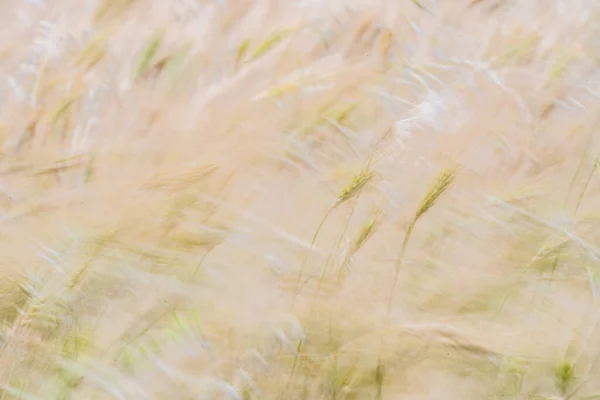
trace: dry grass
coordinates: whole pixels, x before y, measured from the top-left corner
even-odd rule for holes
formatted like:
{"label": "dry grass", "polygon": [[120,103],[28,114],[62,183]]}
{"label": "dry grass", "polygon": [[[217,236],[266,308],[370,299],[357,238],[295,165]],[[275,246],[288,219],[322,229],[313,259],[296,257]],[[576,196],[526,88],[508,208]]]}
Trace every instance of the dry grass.
{"label": "dry grass", "polygon": [[0,399],[571,399],[600,399],[600,296],[597,277],[600,266],[599,63],[600,6],[587,0],[272,1],[116,0],[6,0],[0,14],[0,255]]}

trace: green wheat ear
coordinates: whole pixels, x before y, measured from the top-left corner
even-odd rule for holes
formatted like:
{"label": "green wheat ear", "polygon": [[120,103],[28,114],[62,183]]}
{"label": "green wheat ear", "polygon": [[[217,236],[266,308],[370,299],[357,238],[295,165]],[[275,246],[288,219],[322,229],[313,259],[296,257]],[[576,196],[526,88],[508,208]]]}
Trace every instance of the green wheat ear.
{"label": "green wheat ear", "polygon": [[159,50],[162,44],[164,36],[164,32],[160,31],[153,35],[143,49],[135,71],[135,79],[139,79],[150,67],[151,63],[155,57]]}
{"label": "green wheat ear", "polygon": [[248,52],[249,48],[250,48],[251,42],[248,38],[247,40],[243,41],[239,47],[236,55],[235,64],[236,68],[238,68]]}
{"label": "green wheat ear", "polygon": [[351,243],[350,247],[338,271],[337,279],[340,280],[342,271],[345,268],[348,273],[350,273],[351,265],[351,259],[364,245],[371,237],[380,225],[386,213],[379,209],[377,209],[373,214],[361,227],[358,233]]}
{"label": "green wheat ear", "polygon": [[375,178],[376,174],[367,166],[354,176],[350,184],[344,187],[341,191],[336,202],[334,204],[332,208],[336,207],[351,199],[361,192],[367,185],[370,182]]}
{"label": "green wheat ear", "polygon": [[358,234],[352,243],[350,250],[351,255],[355,254],[366,242],[372,235],[381,222],[384,216],[384,212],[378,209],[370,219],[364,223],[360,230]]}
{"label": "green wheat ear", "polygon": [[554,372],[555,378],[555,383],[561,394],[565,395],[569,388],[571,387],[575,380],[575,370],[574,365],[570,362],[566,360],[561,360],[557,365]]}
{"label": "green wheat ear", "polygon": [[[289,28],[277,31],[268,36],[262,43],[258,45],[250,55],[249,60],[252,61],[262,56],[268,52],[292,33],[293,29]],[[247,48],[243,49],[244,53],[246,52]],[[239,53],[237,57],[240,57]]]}
{"label": "green wheat ear", "polygon": [[426,195],[422,200],[416,212],[414,219],[415,223],[419,219],[433,207],[441,196],[451,185],[454,180],[458,167],[452,167],[454,168],[447,169],[441,172],[432,186],[431,186]]}

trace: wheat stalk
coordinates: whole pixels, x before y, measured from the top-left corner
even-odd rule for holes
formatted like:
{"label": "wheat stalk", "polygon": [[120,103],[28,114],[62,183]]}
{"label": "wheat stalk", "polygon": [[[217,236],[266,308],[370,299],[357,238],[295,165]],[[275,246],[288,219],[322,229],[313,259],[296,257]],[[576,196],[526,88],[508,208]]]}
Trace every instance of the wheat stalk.
{"label": "wheat stalk", "polygon": [[449,188],[452,184],[459,167],[453,167],[444,170],[440,173],[419,204],[416,211],[405,232],[400,251],[395,263],[395,270],[388,308],[388,315],[391,311],[395,292],[398,279],[402,264],[413,230],[420,219],[437,203],[440,198]]}

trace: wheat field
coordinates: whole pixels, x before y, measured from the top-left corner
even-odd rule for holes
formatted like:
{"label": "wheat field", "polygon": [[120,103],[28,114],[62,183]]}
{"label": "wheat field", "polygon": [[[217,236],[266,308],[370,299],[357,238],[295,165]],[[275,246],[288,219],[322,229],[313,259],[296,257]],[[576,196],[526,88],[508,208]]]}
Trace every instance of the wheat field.
{"label": "wheat field", "polygon": [[314,399],[461,399],[600,399],[600,174],[600,2],[582,0],[2,0],[0,24],[0,399],[271,399],[275,400]]}

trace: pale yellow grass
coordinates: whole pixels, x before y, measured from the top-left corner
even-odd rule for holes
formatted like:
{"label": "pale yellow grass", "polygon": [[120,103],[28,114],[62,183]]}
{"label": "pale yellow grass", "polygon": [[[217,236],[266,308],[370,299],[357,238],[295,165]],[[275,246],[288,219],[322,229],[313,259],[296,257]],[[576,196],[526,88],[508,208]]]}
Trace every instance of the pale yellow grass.
{"label": "pale yellow grass", "polygon": [[599,111],[600,7],[590,0],[334,1],[51,0],[34,2],[6,0],[0,13],[0,257],[0,399],[600,399],[600,301],[597,278],[600,261]]}

